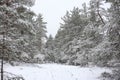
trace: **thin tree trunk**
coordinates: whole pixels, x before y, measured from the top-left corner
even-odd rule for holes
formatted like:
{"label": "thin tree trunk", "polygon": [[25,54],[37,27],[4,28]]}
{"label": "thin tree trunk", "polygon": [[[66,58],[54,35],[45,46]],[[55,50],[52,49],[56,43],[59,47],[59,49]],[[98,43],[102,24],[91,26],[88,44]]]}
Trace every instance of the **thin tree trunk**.
{"label": "thin tree trunk", "polygon": [[3,36],[3,40],[1,41],[3,42],[2,47],[2,51],[1,55],[2,53],[1,58],[2,58],[1,63],[1,80],[4,80],[4,61],[5,49],[5,44],[6,32],[6,27],[4,26]]}
{"label": "thin tree trunk", "polygon": [[102,17],[98,11],[98,14],[103,24],[105,25],[105,23]]}
{"label": "thin tree trunk", "polygon": [[[4,27],[3,36],[3,38],[2,51],[1,55],[2,53],[1,57],[2,61],[1,59],[1,80],[4,80],[4,59],[5,51],[5,47],[6,43],[5,42],[7,33],[7,29],[5,25]],[[10,1],[8,0],[7,0],[5,4],[8,5],[6,4]],[[6,10],[6,15],[7,15],[7,11]],[[6,16],[6,17],[7,17],[7,16]]]}
{"label": "thin tree trunk", "polygon": [[3,57],[2,55],[1,66],[1,80],[3,80]]}
{"label": "thin tree trunk", "polygon": [[105,23],[101,15],[100,16],[99,7],[97,10],[97,13],[101,20],[104,25],[105,25]]}
{"label": "thin tree trunk", "polygon": [[3,42],[2,49],[2,53],[1,58],[2,56],[1,65],[1,80],[3,80],[4,72],[4,63],[3,65],[4,59],[4,52],[5,40],[5,32],[3,32]]}

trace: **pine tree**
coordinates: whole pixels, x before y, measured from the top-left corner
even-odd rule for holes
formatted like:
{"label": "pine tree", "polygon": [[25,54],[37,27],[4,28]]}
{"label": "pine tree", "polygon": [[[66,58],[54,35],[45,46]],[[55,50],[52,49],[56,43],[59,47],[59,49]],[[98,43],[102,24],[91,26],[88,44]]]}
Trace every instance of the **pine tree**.
{"label": "pine tree", "polygon": [[[91,0],[90,3],[89,11],[90,13],[90,20],[94,26],[98,26],[102,24],[105,25],[105,22],[103,17],[106,17],[102,14],[105,14],[106,11],[105,10],[103,7],[101,7],[103,4],[103,0]],[[98,25],[98,23],[99,23],[99,24]]]}
{"label": "pine tree", "polygon": [[76,64],[86,65],[90,62],[92,61],[91,58],[92,52],[90,51],[97,47],[101,42],[102,44],[103,38],[104,33],[103,35],[102,29],[105,24],[103,23],[102,19],[101,19],[103,15],[101,14],[102,12],[101,5],[102,1],[100,1],[94,0],[96,1],[91,0],[90,4],[90,8],[89,11],[85,3],[83,5],[83,9],[75,8],[70,12],[67,12],[65,16],[61,19],[65,22],[61,24],[61,28],[59,29],[58,33],[55,38],[55,43],[57,46],[60,51],[61,49],[61,53],[58,54],[61,54],[61,62],[65,62],[69,64]]}
{"label": "pine tree", "polygon": [[35,24],[36,28],[35,26],[36,36],[36,37],[35,41],[36,39],[35,44],[36,45],[38,50],[41,51],[42,51],[43,45],[46,43],[44,42],[47,37],[46,34],[47,30],[46,32],[46,22],[43,22],[43,19],[41,14],[40,13],[37,17],[36,22],[35,20]]}
{"label": "pine tree", "polygon": [[[75,37],[81,36],[81,34],[84,28],[84,26],[86,22],[85,20],[84,22],[84,20],[80,14],[80,9],[78,8],[74,8],[71,12],[67,12],[66,15],[61,19],[65,22],[62,24],[61,23],[61,28],[59,32],[60,34],[64,34],[62,36],[64,41],[62,41],[63,43],[63,45],[70,41],[72,41],[74,38]],[[63,33],[60,33],[61,32]]]}
{"label": "pine tree", "polygon": [[54,50],[55,45],[54,47],[54,41],[52,36],[51,34],[48,38],[45,46],[47,49]]}
{"label": "pine tree", "polygon": [[120,30],[120,26],[119,28],[120,24],[120,1],[118,0],[113,1],[109,0],[107,1],[111,3],[111,8],[109,9],[111,16],[109,17],[111,17],[110,21],[110,25],[108,31],[108,35],[110,43],[111,41],[112,53],[114,54],[114,58],[119,60],[120,54],[120,49],[119,51],[120,47],[120,32],[119,34]]}
{"label": "pine tree", "polygon": [[[22,49],[22,52],[19,48],[24,47],[22,46],[26,44],[24,43],[28,43],[24,40],[26,40],[26,36],[30,35],[28,34],[33,34],[33,30],[31,29],[32,25],[30,23],[26,18],[25,14],[27,11],[27,7],[23,6],[26,5],[30,6],[33,5],[29,3],[32,3],[32,0],[22,0],[24,1],[16,0],[1,0],[0,3],[0,37],[1,35],[0,40],[0,46],[2,47],[0,51],[2,51],[2,54],[0,56],[2,57],[1,60],[2,58],[1,65],[1,80],[3,80],[3,60],[10,60],[8,61],[13,60],[20,59],[21,54],[23,51]],[[2,42],[2,38],[3,36],[3,40]]]}
{"label": "pine tree", "polygon": [[[62,61],[63,62],[68,62],[68,64],[71,64],[72,60],[73,62],[74,55],[77,53],[73,52],[72,53],[73,46],[74,48],[73,41],[74,39],[78,39],[83,38],[83,31],[85,27],[88,23],[87,13],[86,12],[84,12],[84,10],[80,10],[79,8],[74,8],[73,10],[69,12],[67,11],[66,15],[61,19],[65,22],[61,24],[61,26],[60,31],[59,29],[57,36],[56,34],[55,42],[58,46],[59,44],[58,49],[61,50],[61,54],[60,52],[62,59],[61,57]],[[83,12],[82,14],[81,11],[83,11]],[[85,13],[86,13],[87,14],[83,14]],[[64,57],[65,56],[67,57]]]}
{"label": "pine tree", "polygon": [[45,59],[47,61],[56,62],[57,57],[55,51],[55,47],[54,40],[52,36],[53,35],[50,35],[47,40],[46,45],[45,44],[46,51],[45,56],[46,54]]}

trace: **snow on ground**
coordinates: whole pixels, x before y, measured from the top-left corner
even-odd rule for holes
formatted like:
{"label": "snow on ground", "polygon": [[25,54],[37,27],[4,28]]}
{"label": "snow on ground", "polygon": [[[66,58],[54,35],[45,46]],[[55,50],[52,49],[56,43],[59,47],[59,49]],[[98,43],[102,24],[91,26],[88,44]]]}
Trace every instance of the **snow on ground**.
{"label": "snow on ground", "polygon": [[13,66],[5,66],[5,71],[18,75],[22,76],[26,79],[24,80],[99,80],[99,78],[98,78],[102,72],[106,71],[107,72],[111,71],[108,69],[96,67],[87,68],[72,66],[65,65],[55,64],[35,64],[33,65],[29,65]]}

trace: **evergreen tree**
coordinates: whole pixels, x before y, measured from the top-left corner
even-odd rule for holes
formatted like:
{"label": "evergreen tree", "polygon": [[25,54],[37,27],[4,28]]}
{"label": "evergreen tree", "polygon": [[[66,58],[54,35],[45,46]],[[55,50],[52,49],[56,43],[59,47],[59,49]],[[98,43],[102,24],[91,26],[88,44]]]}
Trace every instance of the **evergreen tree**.
{"label": "evergreen tree", "polygon": [[36,19],[35,22],[35,24],[36,28],[35,26],[36,36],[35,35],[36,38],[34,42],[35,47],[36,46],[39,51],[42,51],[43,45],[46,43],[44,42],[47,37],[46,34],[47,30],[46,32],[46,22],[43,22],[43,19],[41,14],[39,14]]}
{"label": "evergreen tree", "polygon": [[120,1],[118,0],[110,1],[112,0],[108,0],[106,1],[111,3],[111,8],[109,10],[111,15],[110,18],[111,16],[110,23],[109,27],[108,32],[109,41],[111,42],[112,52],[113,54],[115,59],[119,59],[120,55]]}
{"label": "evergreen tree", "polygon": [[46,54],[45,59],[47,61],[55,62],[56,58],[56,57],[55,53],[56,55],[55,50],[54,40],[52,36],[53,35],[50,35],[47,40],[46,45],[45,44],[46,51],[45,56]]}
{"label": "evergreen tree", "polygon": [[61,58],[62,62],[65,62],[69,64],[78,64],[85,65],[94,60],[91,60],[92,50],[97,47],[101,42],[102,44],[104,33],[102,31],[103,27],[103,23],[104,24],[102,20],[103,19],[102,16],[104,16],[100,13],[102,13],[101,5],[102,1],[100,1],[94,0],[96,1],[91,0],[90,5],[89,11],[85,3],[83,5],[83,9],[75,8],[71,12],[67,12],[65,16],[61,19],[65,22],[62,25],[61,23],[61,27],[58,32],[58,33],[55,38],[55,43],[57,46],[60,51],[61,49]]}
{"label": "evergreen tree", "polygon": [[[0,46],[3,48],[0,50],[2,54],[0,55],[2,60],[1,63],[1,80],[3,80],[3,60],[16,60],[21,58],[21,53],[26,52],[23,49],[24,49],[24,45],[28,43],[27,41],[26,41],[30,34],[34,34],[34,31],[32,29],[33,26],[31,24],[26,18],[25,14],[26,14],[28,10],[26,6],[25,8],[25,5],[30,6],[32,6],[32,0],[21,0],[23,1],[19,0],[1,0],[0,3],[0,37],[1,35],[0,40]],[[2,38],[3,36],[3,40],[2,42]],[[21,50],[20,48],[22,48],[22,51]]]}
{"label": "evergreen tree", "polygon": [[[1,10],[0,18],[1,16],[0,24],[1,22],[0,28],[1,28],[0,30],[1,36],[5,35],[5,43],[7,44],[3,45],[7,48],[5,53],[6,53],[4,57],[8,57],[8,55],[10,60],[10,55],[12,59],[14,54],[14,57],[16,54],[16,57],[20,57],[17,55],[21,55],[22,51],[25,52],[22,50],[21,52],[21,47],[22,49],[24,45],[28,43],[26,40],[28,39],[29,35],[34,34],[33,27],[31,23],[32,22],[29,22],[26,15],[28,12],[28,11],[27,7],[24,7],[25,3],[26,4],[28,5],[27,0],[24,4],[24,0],[23,2],[15,0],[14,1],[10,0],[4,1],[6,0],[0,2],[1,3],[0,10],[1,8],[0,12]],[[1,42],[1,47],[2,45],[2,40]]]}
{"label": "evergreen tree", "polygon": [[58,46],[59,50],[61,50],[61,56],[63,56],[63,58],[61,58],[64,63],[65,61],[69,63],[67,64],[71,64],[71,61],[74,61],[72,60],[69,62],[70,59],[72,59],[72,55],[73,56],[77,53],[73,52],[72,51],[73,46],[74,48],[73,44],[73,40],[76,38],[77,39],[83,38],[83,31],[86,25],[88,24],[86,13],[87,14],[85,11],[86,14],[85,15],[83,11],[83,13],[80,12],[85,10],[80,10],[79,8],[75,8],[71,11],[66,13],[66,15],[61,19],[65,22],[61,24],[61,26],[60,31],[59,29],[57,36],[56,34],[55,43],[60,46]]}
{"label": "evergreen tree", "polygon": [[[103,0],[90,0],[90,5],[89,10],[90,14],[89,18],[90,16],[90,20],[94,26],[98,26],[102,24],[105,25],[105,21],[104,21],[103,17],[106,17],[102,14],[105,14],[106,11],[105,10],[103,7],[101,7],[103,4]],[[99,24],[98,25],[98,23],[99,23]]]}
{"label": "evergreen tree", "polygon": [[55,45],[54,47],[54,41],[52,36],[51,34],[48,38],[45,46],[47,49],[54,50]]}

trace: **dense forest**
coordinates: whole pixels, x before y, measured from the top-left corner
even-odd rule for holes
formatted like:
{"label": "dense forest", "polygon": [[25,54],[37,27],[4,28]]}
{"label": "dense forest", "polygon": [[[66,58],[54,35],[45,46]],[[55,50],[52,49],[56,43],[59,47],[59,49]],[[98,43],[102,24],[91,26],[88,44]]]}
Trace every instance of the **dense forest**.
{"label": "dense forest", "polygon": [[[1,63],[2,65],[4,61],[11,64],[11,65],[15,65],[14,62],[37,63],[55,63],[72,65],[81,66],[87,66],[94,65],[102,67],[113,67],[118,68],[118,65],[120,68],[120,0],[90,0],[89,5],[85,3],[82,4],[82,8],[74,7],[71,11],[67,11],[65,15],[61,18],[63,22],[60,23],[60,27],[55,37],[52,37],[52,35],[48,36],[46,35],[47,31],[46,26],[47,22],[45,22],[42,14],[35,14],[30,8],[34,5],[35,1],[33,0],[0,0],[0,55]],[[106,4],[110,4],[110,8],[105,8],[104,5]],[[119,80],[118,76],[114,76],[115,80]],[[117,73],[113,74],[115,75],[120,73],[119,68],[117,72]]]}

